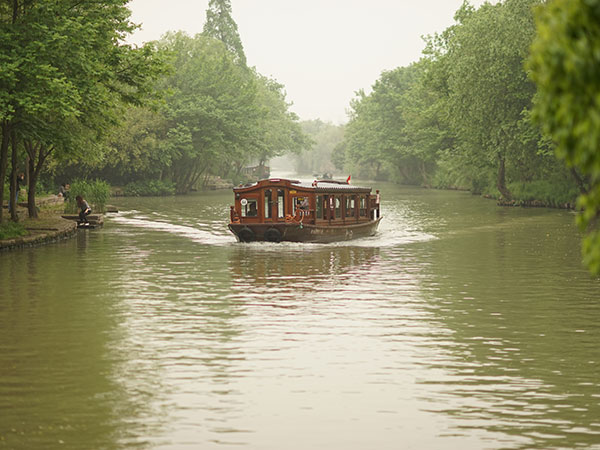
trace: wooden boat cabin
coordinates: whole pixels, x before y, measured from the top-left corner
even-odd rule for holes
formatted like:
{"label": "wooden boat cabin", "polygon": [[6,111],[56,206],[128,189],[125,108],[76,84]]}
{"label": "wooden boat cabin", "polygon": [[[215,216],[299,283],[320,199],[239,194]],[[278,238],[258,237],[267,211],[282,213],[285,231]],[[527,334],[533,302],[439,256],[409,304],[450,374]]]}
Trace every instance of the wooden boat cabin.
{"label": "wooden boat cabin", "polygon": [[257,241],[330,242],[368,236],[374,234],[381,219],[380,213],[379,190],[374,196],[371,192],[371,188],[355,186],[348,183],[330,180],[320,180],[309,183],[293,180],[272,178],[234,188],[235,205],[230,207],[230,219],[229,228],[240,241],[245,242]]}

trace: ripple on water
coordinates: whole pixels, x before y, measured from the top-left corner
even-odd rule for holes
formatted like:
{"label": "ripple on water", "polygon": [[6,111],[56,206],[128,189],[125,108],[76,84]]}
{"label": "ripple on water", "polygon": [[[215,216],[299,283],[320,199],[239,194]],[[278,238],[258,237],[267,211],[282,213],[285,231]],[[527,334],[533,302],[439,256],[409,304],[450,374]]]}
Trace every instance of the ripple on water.
{"label": "ripple on water", "polygon": [[376,236],[333,244],[238,244],[225,226],[229,195],[210,194],[175,198],[167,201],[135,199],[136,210],[109,217],[105,229],[47,248],[0,256],[0,288],[12,295],[0,295],[0,438],[11,448],[37,447],[92,448],[221,448],[225,447],[270,448],[392,449],[401,444],[408,448],[589,448],[598,442],[600,407],[597,283],[579,269],[576,241],[562,216],[514,209],[498,211],[480,199],[456,193],[404,190],[384,200],[385,217]]}

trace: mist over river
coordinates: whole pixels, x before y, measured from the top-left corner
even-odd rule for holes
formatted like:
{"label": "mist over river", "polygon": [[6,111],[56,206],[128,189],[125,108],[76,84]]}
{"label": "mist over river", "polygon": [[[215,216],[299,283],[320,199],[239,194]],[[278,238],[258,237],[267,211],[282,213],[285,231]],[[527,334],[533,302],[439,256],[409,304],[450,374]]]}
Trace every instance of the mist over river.
{"label": "mist over river", "polygon": [[333,244],[238,243],[226,227],[232,191],[218,191],[166,198],[119,198],[111,200],[121,212],[106,216],[103,229],[80,231],[73,240],[0,254],[0,449],[312,449],[561,449],[600,448],[600,280],[592,279],[581,264],[579,235],[572,211],[496,207],[495,202],[462,192],[425,190],[381,183],[383,221],[375,237]]}

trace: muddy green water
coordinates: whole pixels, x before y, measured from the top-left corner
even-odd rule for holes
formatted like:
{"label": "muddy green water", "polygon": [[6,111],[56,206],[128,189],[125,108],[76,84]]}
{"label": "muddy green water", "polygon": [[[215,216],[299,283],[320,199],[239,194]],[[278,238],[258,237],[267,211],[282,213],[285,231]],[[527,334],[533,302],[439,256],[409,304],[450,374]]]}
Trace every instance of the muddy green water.
{"label": "muddy green water", "polygon": [[382,185],[384,220],[376,237],[339,244],[238,244],[225,228],[231,192],[216,192],[173,198],[112,200],[122,211],[109,217],[103,230],[81,231],[75,239],[48,246],[0,254],[0,448],[17,449],[360,449],[501,449],[600,448],[600,281],[592,279],[580,265],[579,238],[571,212],[541,209],[497,208],[493,202],[459,192],[441,192]]}

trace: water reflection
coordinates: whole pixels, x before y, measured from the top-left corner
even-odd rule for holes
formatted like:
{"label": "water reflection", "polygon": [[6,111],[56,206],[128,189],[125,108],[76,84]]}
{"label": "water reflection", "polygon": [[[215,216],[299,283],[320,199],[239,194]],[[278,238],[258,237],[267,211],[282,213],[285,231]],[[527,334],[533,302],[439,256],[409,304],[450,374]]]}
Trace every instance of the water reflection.
{"label": "water reflection", "polygon": [[169,199],[122,199],[122,213],[108,220],[105,229],[80,233],[77,238],[48,247],[0,255],[0,442],[11,448],[160,448],[363,449],[428,448],[570,448],[598,443],[598,337],[598,281],[590,280],[579,265],[578,241],[570,217],[553,211],[504,209],[467,194],[385,187],[384,218],[379,234],[371,238],[326,245],[236,243],[225,226],[229,193],[215,193]]}
{"label": "water reflection", "polygon": [[600,440],[600,382],[600,356],[594,347],[600,336],[596,321],[600,310],[597,298],[589,289],[591,279],[577,264],[579,251],[571,224],[561,221],[559,215],[519,218],[521,211],[501,210],[501,226],[464,232],[440,239],[430,246],[432,253],[427,274],[436,290],[430,296],[438,326],[448,329],[451,338],[432,336],[439,353],[435,360],[424,365],[438,375],[425,380],[438,394],[429,398],[431,409],[461,420],[460,428],[469,431],[485,429],[489,439],[499,439],[506,448],[571,448]]}
{"label": "water reflection", "polygon": [[378,261],[379,248],[362,247],[309,245],[301,244],[236,245],[230,253],[229,265],[234,278],[234,284],[239,282],[244,283],[253,288],[263,286],[268,289],[274,286],[288,286],[294,288],[302,287],[319,289],[319,283],[335,279],[339,280],[359,276],[361,271],[367,271]]}
{"label": "water reflection", "polygon": [[29,249],[3,254],[0,260],[0,363],[0,443],[7,448],[119,448],[132,435],[137,443],[150,424],[137,421],[147,404],[147,398],[124,389],[121,377],[114,374],[118,370],[119,358],[114,352],[119,339],[116,329],[120,319],[114,308],[114,294],[105,290],[116,272],[109,266],[96,264],[105,258],[101,247],[96,247],[93,257],[87,253],[90,237],[82,232],[76,239],[43,248]]}

